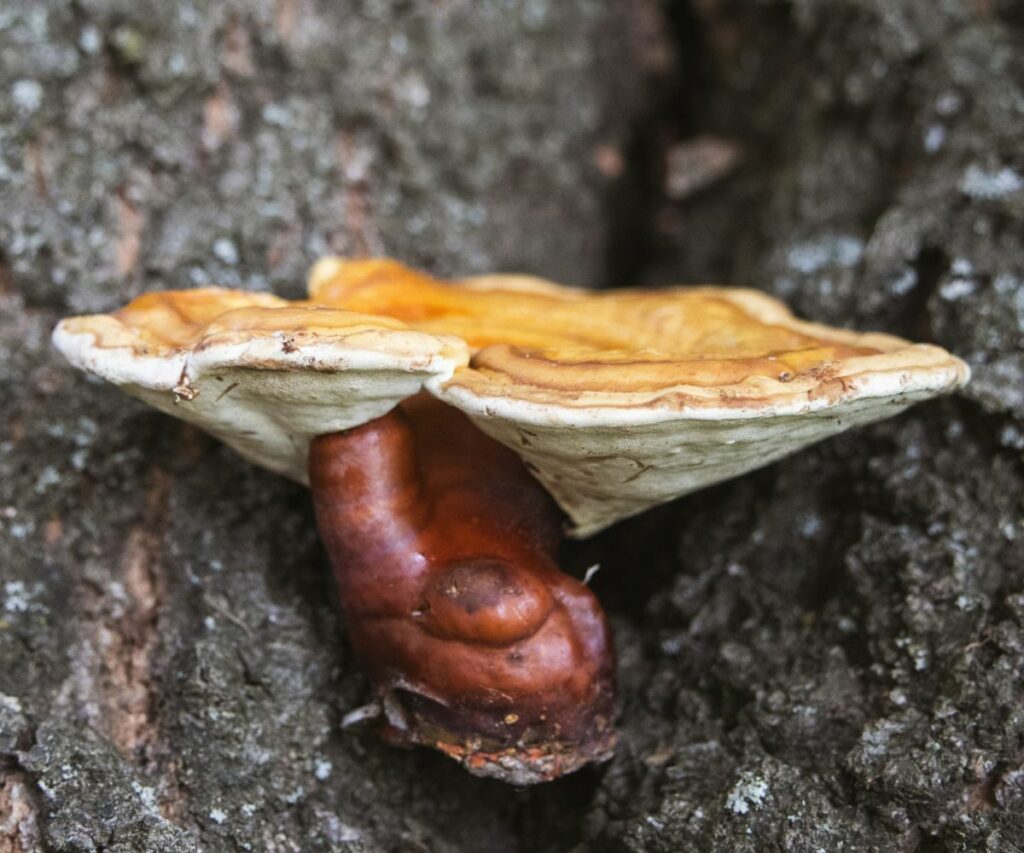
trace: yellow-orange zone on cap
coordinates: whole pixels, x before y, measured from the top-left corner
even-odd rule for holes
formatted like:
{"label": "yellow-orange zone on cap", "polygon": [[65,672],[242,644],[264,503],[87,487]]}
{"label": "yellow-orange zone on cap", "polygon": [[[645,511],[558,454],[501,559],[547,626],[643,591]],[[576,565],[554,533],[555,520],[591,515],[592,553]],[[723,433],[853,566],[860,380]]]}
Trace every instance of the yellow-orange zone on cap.
{"label": "yellow-orange zone on cap", "polygon": [[[459,336],[474,351],[469,366],[458,370],[448,386],[460,386],[480,395],[512,395],[544,404],[589,405],[637,395],[648,401],[651,393],[688,389],[690,405],[769,402],[772,383],[789,386],[779,390],[785,397],[843,373],[841,364],[906,350],[910,343],[887,335],[855,333],[796,320],[782,303],[758,292],[740,288],[706,287],[587,292],[521,276],[490,276],[458,282],[441,282],[390,260],[349,261],[327,257],[315,266],[309,282],[312,302],[397,319],[420,331]],[[921,353],[929,364],[936,353]]]}

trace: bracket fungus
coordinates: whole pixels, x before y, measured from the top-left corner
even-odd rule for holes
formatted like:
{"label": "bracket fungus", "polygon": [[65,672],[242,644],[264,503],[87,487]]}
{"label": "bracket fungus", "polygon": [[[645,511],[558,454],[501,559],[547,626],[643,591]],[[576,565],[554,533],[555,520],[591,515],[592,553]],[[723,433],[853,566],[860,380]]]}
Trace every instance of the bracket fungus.
{"label": "bracket fungus", "polygon": [[556,567],[561,530],[580,538],[662,502],[759,467],[838,431],[891,416],[915,402],[953,390],[968,380],[967,365],[942,349],[881,334],[862,334],[796,320],[781,302],[753,290],[713,287],[585,292],[525,276],[494,275],[444,283],[391,261],[326,258],[310,274],[309,301],[291,302],[273,296],[212,288],[144,295],[113,314],[64,319],[54,332],[55,345],[72,363],[221,438],[249,460],[311,486],[318,525],[332,562],[354,650],[374,683],[389,740],[437,747],[475,773],[524,784],[548,780],[610,755],[615,737],[612,725],[614,658],[605,618],[591,590]]}

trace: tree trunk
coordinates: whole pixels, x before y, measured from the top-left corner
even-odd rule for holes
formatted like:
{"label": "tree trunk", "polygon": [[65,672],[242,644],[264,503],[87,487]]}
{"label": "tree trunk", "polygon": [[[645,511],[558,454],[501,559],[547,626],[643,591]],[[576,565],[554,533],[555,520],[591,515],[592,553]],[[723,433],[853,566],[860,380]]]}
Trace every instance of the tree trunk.
{"label": "tree trunk", "polygon": [[[1024,5],[1014,0],[694,0],[670,3],[579,0],[353,0],[37,1],[0,6],[0,557],[0,850],[618,850],[1009,849],[1024,836],[1024,355]],[[470,777],[440,754],[391,749],[338,723],[368,692],[352,665],[306,491],[241,461],[215,441],[70,370],[49,347],[49,331],[61,315],[111,310],[144,290],[214,284],[301,296],[307,266],[326,253],[387,254],[443,275],[517,269],[580,285],[719,281],[764,287],[813,319],[935,341],[970,360],[976,376],[962,395],[825,443],[758,473],[650,512],[565,551],[569,567],[603,566],[592,583],[613,619],[621,661],[622,742],[612,763],[526,792]]]}

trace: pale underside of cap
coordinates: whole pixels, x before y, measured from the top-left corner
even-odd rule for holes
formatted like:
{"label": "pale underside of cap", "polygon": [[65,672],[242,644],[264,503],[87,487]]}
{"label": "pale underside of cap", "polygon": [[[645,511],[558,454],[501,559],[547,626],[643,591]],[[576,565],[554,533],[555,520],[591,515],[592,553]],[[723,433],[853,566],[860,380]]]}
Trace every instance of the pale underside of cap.
{"label": "pale underside of cap", "polygon": [[642,414],[627,408],[577,408],[480,397],[455,384],[434,388],[439,397],[466,412],[485,433],[515,450],[571,518],[570,534],[580,539],[654,506],[764,466],[813,443],[850,428],[894,416],[912,404],[932,397],[958,382],[952,371],[936,371],[929,385],[897,370],[890,374],[857,378],[832,399],[768,408],[688,410],[684,407],[642,408]]}
{"label": "pale underside of cap", "polygon": [[781,302],[753,290],[708,287],[590,293],[526,276],[488,276],[452,283],[437,281],[388,260],[350,261],[328,257],[312,269],[309,303],[290,303],[272,296],[214,289],[150,294],[114,314],[65,320],[55,331],[55,343],[73,364],[109,380],[158,408],[200,425],[258,464],[304,482],[309,439],[366,423],[423,388],[469,415],[482,430],[516,451],[569,515],[572,535],[583,537],[659,503],[757,468],[842,429],[892,416],[915,402],[947,392],[968,381],[967,365],[938,347],[914,344],[888,335],[856,333],[796,320]]}
{"label": "pale underside of cap", "polygon": [[419,393],[427,379],[450,377],[456,367],[467,362],[467,348],[457,339],[413,331],[390,319],[295,303],[267,295],[208,288],[200,290],[150,294],[114,314],[71,318],[60,322],[54,333],[54,344],[73,365],[103,378],[158,409],[196,425],[223,440],[246,459],[302,483],[308,483],[308,446],[314,436],[355,427],[382,415],[409,396]]}

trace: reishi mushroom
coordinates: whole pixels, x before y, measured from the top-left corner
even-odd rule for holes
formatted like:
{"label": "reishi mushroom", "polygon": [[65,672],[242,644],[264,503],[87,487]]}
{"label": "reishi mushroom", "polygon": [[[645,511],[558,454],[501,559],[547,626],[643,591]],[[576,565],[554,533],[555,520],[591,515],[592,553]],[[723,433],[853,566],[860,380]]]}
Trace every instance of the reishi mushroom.
{"label": "reishi mushroom", "polygon": [[219,437],[248,459],[311,486],[319,529],[330,557],[354,650],[374,684],[390,741],[435,746],[474,772],[519,784],[546,781],[612,754],[614,657],[605,617],[591,590],[556,567],[561,531],[580,538],[654,505],[764,465],[842,429],[892,416],[912,403],[953,390],[968,380],[967,365],[941,348],[798,321],[779,301],[753,290],[713,287],[587,292],[524,276],[489,276],[444,283],[392,261],[326,258],[311,272],[308,302],[214,288],[146,294],[113,314],[64,319],[54,332],[55,346],[74,364]]}

